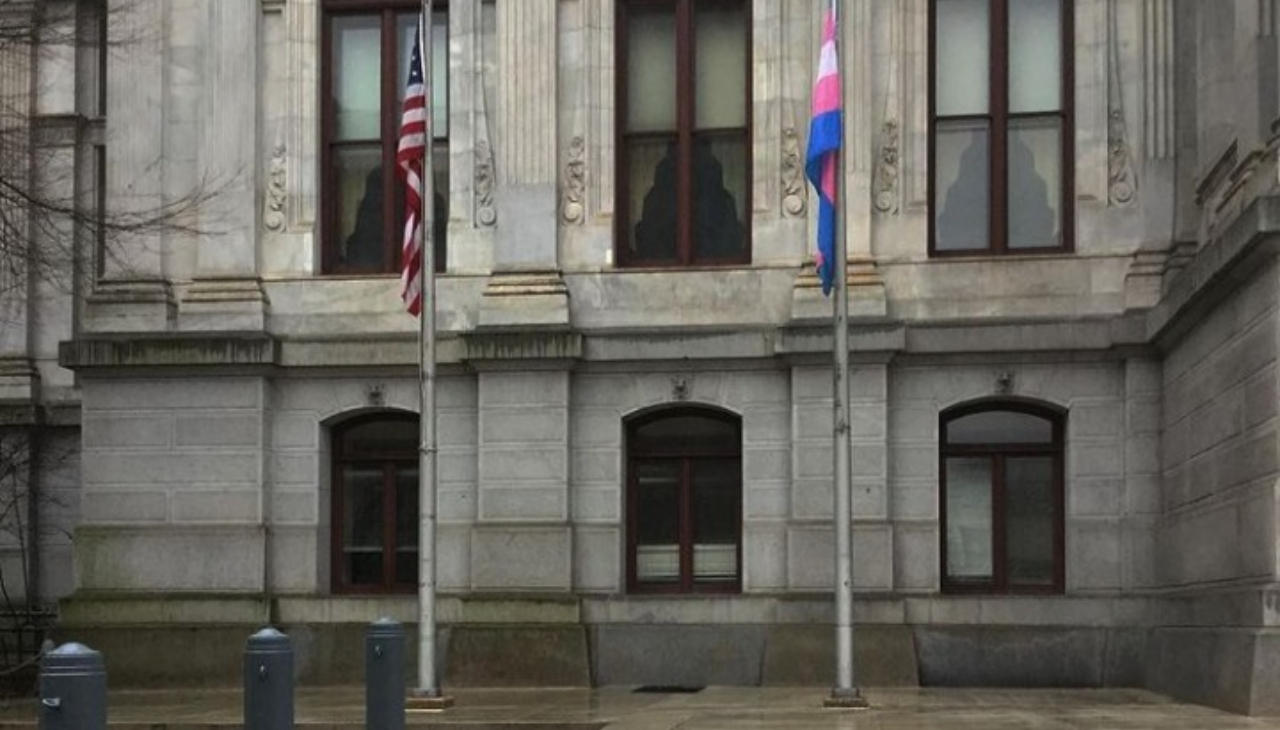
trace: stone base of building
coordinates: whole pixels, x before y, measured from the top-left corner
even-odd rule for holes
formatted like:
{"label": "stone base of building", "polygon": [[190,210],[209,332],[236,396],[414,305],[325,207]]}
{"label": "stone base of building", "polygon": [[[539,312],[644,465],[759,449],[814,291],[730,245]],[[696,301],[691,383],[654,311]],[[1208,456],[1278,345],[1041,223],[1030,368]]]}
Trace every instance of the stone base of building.
{"label": "stone base of building", "polygon": [[[444,687],[577,687],[611,685],[694,687],[718,685],[773,686],[831,686],[836,662],[832,627],[826,622],[767,623],[590,622],[573,599],[542,600],[462,598],[441,601],[437,672]],[[1267,629],[1155,628],[1141,626],[929,625],[862,623],[854,631],[855,683],[859,686],[1135,687],[1247,715],[1280,715],[1280,631]],[[153,599],[116,597],[110,600],[74,600],[64,603],[63,620],[52,635],[56,642],[79,641],[103,652],[112,687],[238,687],[247,637],[270,622],[292,638],[298,682],[305,685],[358,684],[363,680],[365,635],[370,621],[390,613],[406,623],[406,681],[412,683],[417,664],[417,635],[411,614],[412,597],[327,603],[323,601],[265,601],[246,597]]]}
{"label": "stone base of building", "polygon": [[1275,716],[1280,714],[1280,632],[1275,629],[1187,628],[1162,628],[1152,630],[1147,646],[1147,669],[1146,686],[1154,691],[1184,700],[1216,707],[1241,714]]}

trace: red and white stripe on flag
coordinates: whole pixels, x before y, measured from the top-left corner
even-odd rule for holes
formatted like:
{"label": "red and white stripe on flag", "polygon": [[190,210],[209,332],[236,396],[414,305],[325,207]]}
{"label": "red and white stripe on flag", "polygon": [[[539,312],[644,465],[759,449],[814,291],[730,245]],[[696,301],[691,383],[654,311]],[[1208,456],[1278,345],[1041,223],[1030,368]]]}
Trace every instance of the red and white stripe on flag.
{"label": "red and white stripe on flag", "polygon": [[415,316],[421,313],[423,294],[423,177],[423,158],[428,138],[427,90],[422,65],[421,46],[422,26],[420,22],[412,50],[397,152],[397,167],[406,189],[405,219],[402,246],[401,294],[408,311]]}

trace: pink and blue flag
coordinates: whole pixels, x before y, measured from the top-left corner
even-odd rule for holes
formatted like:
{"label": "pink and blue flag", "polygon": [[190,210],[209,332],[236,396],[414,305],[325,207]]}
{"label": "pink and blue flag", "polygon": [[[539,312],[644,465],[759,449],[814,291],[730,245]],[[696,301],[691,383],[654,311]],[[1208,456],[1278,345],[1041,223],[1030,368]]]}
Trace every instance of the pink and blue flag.
{"label": "pink and blue flag", "polygon": [[824,17],[819,66],[812,97],[812,116],[806,156],[806,173],[817,192],[819,201],[817,245],[815,261],[824,294],[829,295],[833,285],[835,257],[837,173],[842,135],[841,86],[839,73],[836,40],[837,21],[834,3],[838,0],[830,0]]}

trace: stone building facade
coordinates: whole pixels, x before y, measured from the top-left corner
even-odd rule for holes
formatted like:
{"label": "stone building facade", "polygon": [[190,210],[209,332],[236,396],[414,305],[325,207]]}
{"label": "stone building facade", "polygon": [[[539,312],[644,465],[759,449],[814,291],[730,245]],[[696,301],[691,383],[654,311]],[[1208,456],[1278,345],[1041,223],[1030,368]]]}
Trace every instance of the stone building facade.
{"label": "stone building facade", "polygon": [[[1141,686],[1247,713],[1280,712],[1277,360],[1280,204],[1280,23],[1273,0],[843,0],[851,337],[853,532],[859,679],[867,683]],[[444,684],[830,683],[833,555],[831,311],[810,265],[816,203],[803,179],[803,161],[820,17],[816,0],[450,0],[435,17],[440,248],[439,579]],[[83,286],[5,294],[18,322],[0,337],[0,384],[15,413],[56,413],[60,437],[78,444],[77,462],[48,477],[74,538],[44,541],[42,597],[59,601],[59,634],[104,648],[115,683],[233,682],[244,636],[269,621],[296,637],[302,681],[354,681],[363,626],[383,614],[413,621],[416,409],[416,324],[397,299],[393,155],[399,81],[416,2],[369,0],[108,0],[105,54],[93,42],[27,58],[6,81],[10,96],[31,88],[32,144],[54,161],[35,168],[111,212],[160,210],[196,198],[177,224],[84,242],[95,272]],[[73,3],[44,0],[29,10],[50,13]]]}

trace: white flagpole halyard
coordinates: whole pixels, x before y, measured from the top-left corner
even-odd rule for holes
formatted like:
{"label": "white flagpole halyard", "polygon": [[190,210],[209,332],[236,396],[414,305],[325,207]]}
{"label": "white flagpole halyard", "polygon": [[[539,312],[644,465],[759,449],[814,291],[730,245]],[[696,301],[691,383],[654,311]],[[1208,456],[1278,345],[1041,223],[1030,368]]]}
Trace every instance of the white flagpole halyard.
{"label": "white flagpole halyard", "polygon": [[419,610],[418,685],[413,696],[429,700],[442,698],[436,673],[436,626],[435,603],[436,575],[437,446],[436,371],[436,285],[435,278],[433,142],[434,138],[434,88],[432,72],[433,51],[432,34],[432,0],[422,0],[418,27],[421,69],[423,77],[426,127],[421,172],[421,255],[422,303],[419,321],[420,446],[419,463]]}
{"label": "white flagpole halyard", "polygon": [[[834,459],[835,584],[836,610],[837,680],[827,704],[848,707],[866,707],[866,702],[854,683],[853,636],[853,609],[851,516],[851,463],[849,414],[850,404],[846,216],[847,208],[846,145],[842,139],[837,155],[837,188],[834,260],[834,392],[833,422]],[[835,19],[838,75],[843,97],[845,73],[841,0],[832,0],[832,12]],[[841,134],[846,137],[847,125],[841,124]],[[846,108],[842,98],[840,108]]]}

